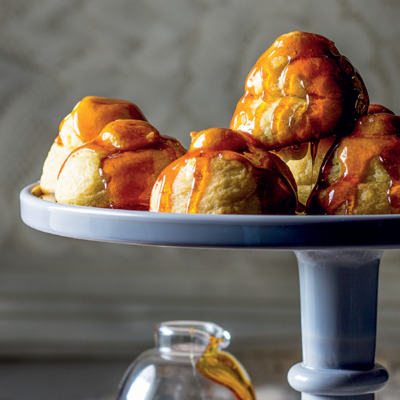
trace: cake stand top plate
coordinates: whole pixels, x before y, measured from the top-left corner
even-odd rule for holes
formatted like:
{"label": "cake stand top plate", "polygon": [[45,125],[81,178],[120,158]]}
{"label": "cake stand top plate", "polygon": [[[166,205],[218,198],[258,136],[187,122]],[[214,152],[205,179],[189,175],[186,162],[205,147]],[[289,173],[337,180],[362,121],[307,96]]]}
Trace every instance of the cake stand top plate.
{"label": "cake stand top plate", "polygon": [[400,215],[330,216],[224,215],[183,214],[107,209],[67,205],[41,199],[32,193],[37,183],[24,187],[20,194],[21,217],[24,223],[34,229],[56,235],[73,238],[107,242],[187,247],[290,249],[294,250],[307,249],[338,248],[400,248]]}

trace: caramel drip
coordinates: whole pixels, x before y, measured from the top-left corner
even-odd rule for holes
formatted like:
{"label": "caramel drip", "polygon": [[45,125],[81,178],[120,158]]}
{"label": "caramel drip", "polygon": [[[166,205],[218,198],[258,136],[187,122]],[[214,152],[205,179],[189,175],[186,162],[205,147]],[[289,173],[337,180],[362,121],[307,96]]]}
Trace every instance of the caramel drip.
{"label": "caramel drip", "polygon": [[[113,155],[105,157],[101,160],[101,174],[110,199],[110,208],[127,209],[148,210],[151,189],[156,179],[153,160],[150,154],[151,150],[144,150],[142,151],[117,153]],[[136,179],[126,179],[130,176],[134,176]]]}
{"label": "caramel drip", "polygon": [[58,177],[59,177],[63,170],[65,165],[68,161],[70,158],[74,157],[80,152],[85,150],[89,150],[97,153],[100,154],[100,157],[103,158],[107,156],[107,153],[103,147],[96,143],[92,142],[88,142],[88,143],[73,150],[69,155],[64,161],[58,173]]}
{"label": "caramel drip", "polygon": [[[171,147],[164,144],[158,144],[148,149],[144,149],[133,151],[117,152],[103,157],[101,161],[101,173],[103,177],[105,186],[108,192],[110,200],[110,208],[145,210],[149,210],[149,205],[152,188],[158,176],[163,168],[178,158],[180,154],[173,150]],[[160,164],[157,168],[157,159],[160,160]]]}
{"label": "caramel drip", "polygon": [[[153,190],[157,190],[159,194],[157,201],[158,201],[157,206],[155,211],[162,212],[172,212],[172,202],[173,184],[179,172],[181,164],[180,162],[174,162],[167,168],[166,168],[155,183]],[[183,156],[180,160],[182,162],[188,162]]]}
{"label": "caramel drip", "polygon": [[210,158],[201,152],[191,152],[170,165],[170,167],[164,170],[162,175],[157,182],[160,195],[158,199],[157,211],[162,212],[171,212],[173,206],[172,202],[173,190],[173,185],[180,170],[185,167],[188,163],[193,163],[193,176],[191,188],[186,205],[185,213],[197,213],[199,208],[199,204],[206,188],[210,175]]}
{"label": "caramel drip", "polygon": [[172,212],[174,208],[173,202],[174,196],[185,196],[187,192],[181,193],[174,191],[174,184],[180,171],[186,170],[184,179],[192,179],[191,186],[187,196],[185,209],[181,209],[180,212],[193,213],[199,213],[201,201],[209,186],[213,166],[212,161],[217,158],[241,163],[251,172],[256,181],[258,196],[261,206],[260,213],[281,214],[287,214],[294,213],[297,203],[296,192],[296,183],[288,167],[277,155],[267,152],[261,142],[248,133],[224,128],[212,128],[204,131],[191,133],[192,141],[189,152],[164,170],[157,180],[153,193],[157,193],[157,204],[153,204],[152,210],[163,212]]}
{"label": "caramel drip", "polygon": [[[363,183],[368,172],[368,167],[373,159],[379,160],[389,176],[390,182],[390,187],[388,193],[388,202],[392,209],[398,209],[400,206],[400,174],[399,170],[400,148],[400,139],[395,136],[367,137],[356,137],[344,138],[335,149],[336,157],[340,160],[341,172],[341,177],[334,183],[330,185],[329,177],[332,167],[329,156],[323,167],[320,180],[310,198],[307,211],[311,214],[317,214],[321,213],[330,214],[335,214],[339,207],[345,206],[345,214],[353,214],[354,209],[357,205],[358,184]],[[321,196],[321,192],[324,192],[324,196]]]}
{"label": "caramel drip", "polygon": [[110,208],[144,210],[149,210],[150,197],[152,188],[160,172],[168,165],[184,154],[185,150],[176,139],[161,136],[155,128],[146,122],[134,120],[119,120],[109,123],[95,139],[74,150],[67,159],[60,171],[60,174],[66,162],[77,153],[84,150],[90,150],[96,152],[100,157],[99,173],[102,179],[104,187],[108,194]]}
{"label": "caramel drip", "polygon": [[236,161],[249,166],[252,170],[253,175],[256,180],[257,190],[261,208],[261,213],[276,214],[288,214],[293,213],[296,208],[296,185],[289,170],[284,163],[279,160],[278,156],[268,153],[259,151],[239,153],[227,150],[213,151],[207,148],[208,152],[198,151],[190,151],[186,156],[182,157],[163,171],[156,184],[159,193],[158,204],[156,211],[165,212],[171,212],[172,208],[173,184],[180,170],[185,167],[188,163],[193,163],[193,179],[191,189],[187,201],[186,213],[198,213],[201,200],[208,186],[211,174],[211,160],[217,157],[222,157],[228,161]]}
{"label": "caramel drip", "polygon": [[342,56],[331,41],[319,35],[303,32],[292,32],[278,38],[274,43],[259,59],[249,73],[246,81],[244,94],[238,103],[230,125],[231,129],[246,131],[261,139],[268,149],[276,150],[278,148],[320,139],[329,136],[337,129],[347,131],[352,128],[355,119],[366,113],[369,102],[368,93],[360,76],[346,57]]}
{"label": "caramel drip", "polygon": [[255,392],[252,384],[250,380],[237,359],[230,354],[222,351],[218,349],[218,345],[222,340],[211,335],[210,341],[205,351],[197,363],[197,370],[206,378],[229,389],[233,394],[236,400],[255,400],[256,398]]}
{"label": "caramel drip", "polygon": [[63,142],[61,136],[59,135],[57,135],[54,141],[54,143],[60,146],[63,146]]}
{"label": "caramel drip", "polygon": [[201,153],[194,164],[193,177],[191,191],[188,200],[186,211],[188,213],[198,213],[200,201],[205,191],[210,178],[211,165],[211,161],[209,157],[206,157],[204,153]]}
{"label": "caramel drip", "polygon": [[[120,119],[133,119],[146,121],[145,117],[139,108],[134,104],[128,101],[118,99],[92,96],[87,96],[80,101],[71,112],[60,124],[60,131],[67,119],[72,119],[77,136],[81,139],[83,143],[87,142],[95,138],[108,123]],[[60,144],[61,138],[57,138],[58,144]]]}

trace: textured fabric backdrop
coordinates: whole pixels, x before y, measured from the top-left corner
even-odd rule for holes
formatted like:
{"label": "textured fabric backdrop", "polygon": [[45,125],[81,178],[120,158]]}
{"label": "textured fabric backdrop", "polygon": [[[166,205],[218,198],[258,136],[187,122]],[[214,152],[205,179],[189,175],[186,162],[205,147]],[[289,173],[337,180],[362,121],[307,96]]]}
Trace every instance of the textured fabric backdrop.
{"label": "textured fabric backdrop", "polygon": [[[1,0],[0,6],[0,354],[16,357],[48,355],[130,355],[152,342],[152,328],[157,321],[175,318],[213,319],[232,331],[234,346],[246,348],[266,347],[288,349],[299,355],[300,337],[297,273],[294,256],[289,252],[229,251],[138,247],[93,243],[55,237],[31,230],[20,222],[18,195],[23,186],[37,180],[50,145],[57,134],[59,122],[84,95],[96,95],[124,98],[137,103],[150,121],[164,134],[175,136],[188,146],[190,131],[228,125],[236,103],[242,94],[246,75],[256,60],[279,35],[294,30],[314,31],[332,39],[342,53],[348,56],[364,78],[372,100],[399,112],[400,71],[400,3],[396,0],[282,0],[276,1],[248,0],[135,0],[70,0]],[[400,272],[397,263],[399,252],[386,253],[382,268],[379,323],[379,342],[382,347],[398,346],[400,336],[399,295]]]}

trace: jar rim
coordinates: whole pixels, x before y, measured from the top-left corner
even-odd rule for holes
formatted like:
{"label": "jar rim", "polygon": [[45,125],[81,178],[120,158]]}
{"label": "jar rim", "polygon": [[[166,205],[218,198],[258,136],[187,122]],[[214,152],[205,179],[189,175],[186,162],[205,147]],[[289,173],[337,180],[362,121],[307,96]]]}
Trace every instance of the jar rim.
{"label": "jar rim", "polygon": [[155,333],[156,345],[162,351],[177,351],[188,352],[189,350],[196,353],[204,351],[210,342],[211,337],[219,339],[218,348],[225,348],[229,346],[230,342],[230,333],[215,323],[206,321],[176,320],[162,322],[156,325]]}

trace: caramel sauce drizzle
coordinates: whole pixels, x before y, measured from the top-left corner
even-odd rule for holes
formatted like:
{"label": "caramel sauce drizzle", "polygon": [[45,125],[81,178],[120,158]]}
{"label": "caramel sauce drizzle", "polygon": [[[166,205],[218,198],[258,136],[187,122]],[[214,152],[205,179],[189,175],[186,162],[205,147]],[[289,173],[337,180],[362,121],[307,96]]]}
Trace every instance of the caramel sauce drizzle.
{"label": "caramel sauce drizzle", "polygon": [[[88,96],[83,98],[65,118],[60,123],[59,129],[60,131],[67,120],[72,119],[75,131],[77,135],[84,143],[93,140],[109,122],[119,119],[133,119],[146,121],[145,117],[139,108],[135,104],[128,101],[112,98],[93,96]],[[61,145],[62,141],[61,137],[58,135],[55,142]]]}
{"label": "caramel sauce drizzle", "polygon": [[190,213],[198,213],[199,205],[207,187],[211,174],[211,160],[219,156],[227,160],[235,160],[250,166],[253,171],[253,175],[257,181],[258,194],[261,202],[261,213],[284,214],[294,213],[297,204],[296,193],[296,184],[287,166],[275,155],[265,151],[263,145],[250,135],[243,132],[220,128],[213,128],[208,130],[192,134],[192,144],[187,154],[176,161],[163,171],[156,184],[160,192],[157,211],[162,212],[171,212],[172,206],[173,185],[180,170],[185,167],[188,163],[192,164],[193,178],[185,212]]}
{"label": "caramel sauce drizzle", "polygon": [[255,392],[252,384],[249,378],[237,359],[228,353],[218,349],[218,345],[222,340],[211,335],[209,343],[205,351],[197,362],[197,370],[206,378],[229,389],[233,394],[236,400],[256,400]]}
{"label": "caramel sauce drizzle", "polygon": [[74,150],[69,157],[73,157],[77,153],[85,149],[93,151],[100,155],[101,160],[99,170],[104,186],[108,193],[111,208],[143,210],[149,210],[150,197],[152,188],[161,170],[173,161],[187,152],[176,139],[160,135],[156,128],[144,121],[136,120],[116,120],[107,125],[95,139]]}
{"label": "caramel sauce drizzle", "polygon": [[[357,205],[358,185],[364,182],[368,173],[368,169],[372,160],[378,160],[385,169],[389,177],[389,189],[387,193],[387,200],[392,211],[400,212],[400,173],[399,169],[400,151],[400,137],[396,135],[400,134],[400,117],[395,116],[388,113],[382,114],[365,115],[358,120],[356,127],[351,136],[342,138],[330,150],[321,169],[321,175],[315,188],[308,201],[307,210],[309,214],[335,214],[340,206],[345,206],[344,214],[353,214],[354,210]],[[333,183],[328,180],[333,166],[332,161],[333,156],[339,160],[341,169],[341,176]]]}
{"label": "caramel sauce drizzle", "polygon": [[205,157],[204,153],[200,153],[194,165],[191,192],[189,196],[187,205],[186,210],[187,213],[197,213],[199,209],[199,205],[203,194],[209,181],[211,173],[211,167],[210,165],[211,161],[210,157]]}
{"label": "caramel sauce drizzle", "polygon": [[196,151],[187,154],[171,164],[170,168],[164,170],[156,185],[160,186],[160,193],[158,200],[157,212],[171,212],[172,206],[173,185],[179,172],[184,165],[190,163],[192,167],[193,175],[191,189],[188,198],[185,211],[187,213],[197,213],[202,196],[207,186],[208,181],[210,177],[210,165],[212,154],[206,154],[200,151]]}
{"label": "caramel sauce drizzle", "polygon": [[[345,128],[354,123],[354,119],[366,113],[369,101],[367,90],[359,74],[346,57],[340,54],[333,42],[319,35],[302,32],[294,32],[282,36],[260,57],[247,77],[244,94],[238,103],[230,125],[232,129],[247,131],[255,136],[262,136],[264,131],[270,131],[270,137],[262,140],[269,150],[305,142],[314,141],[332,134],[334,130]],[[264,115],[269,114],[269,128],[265,129]]]}

